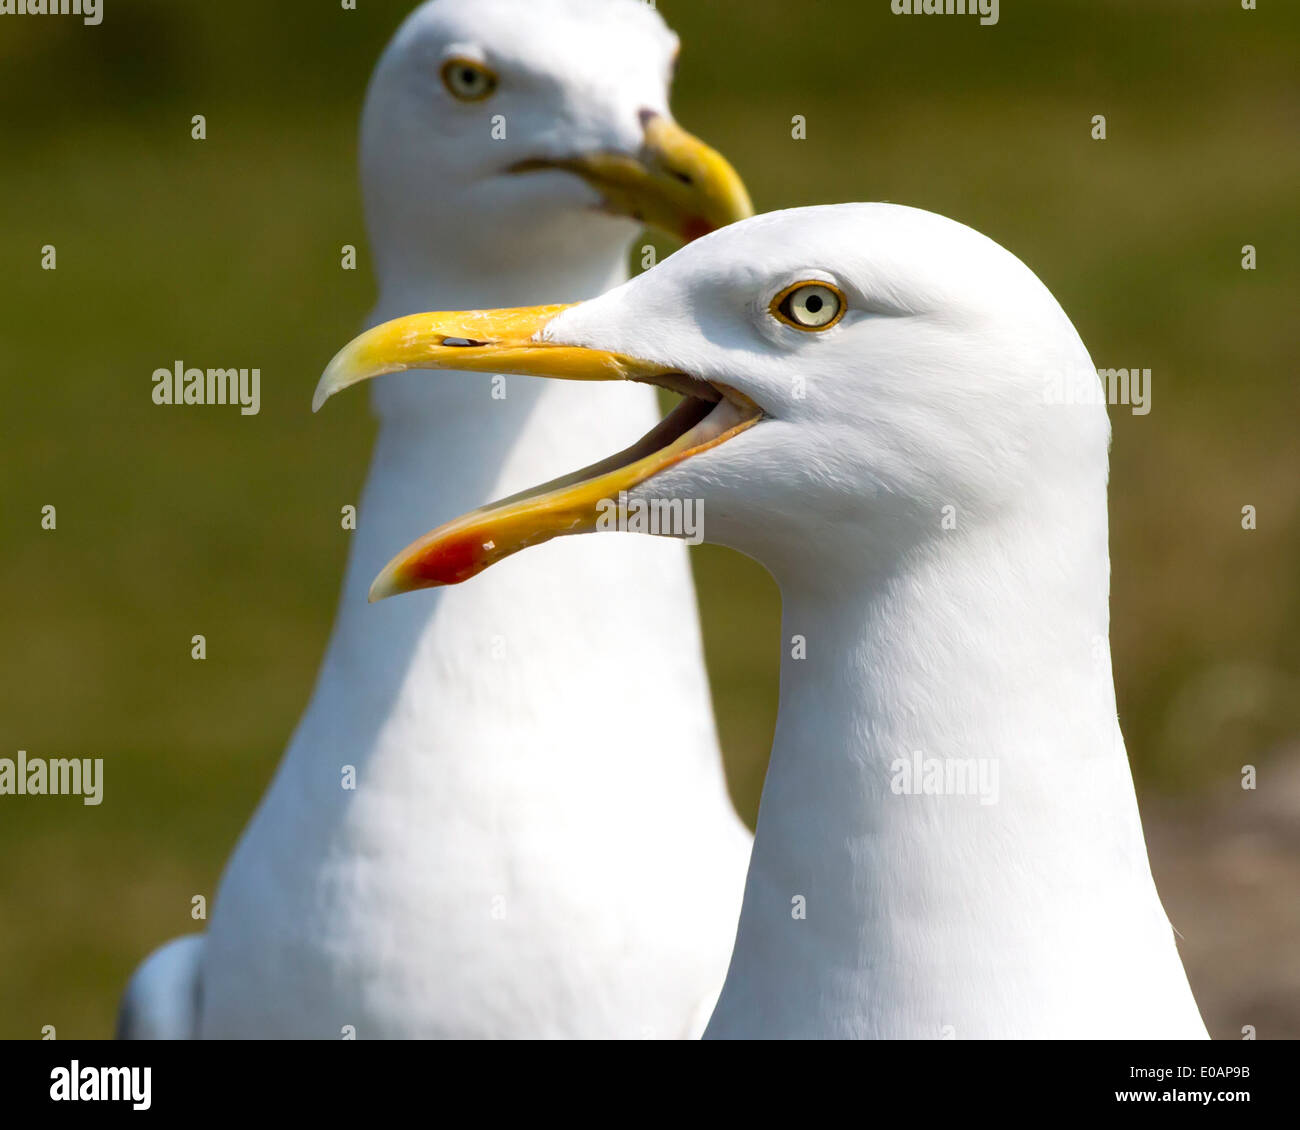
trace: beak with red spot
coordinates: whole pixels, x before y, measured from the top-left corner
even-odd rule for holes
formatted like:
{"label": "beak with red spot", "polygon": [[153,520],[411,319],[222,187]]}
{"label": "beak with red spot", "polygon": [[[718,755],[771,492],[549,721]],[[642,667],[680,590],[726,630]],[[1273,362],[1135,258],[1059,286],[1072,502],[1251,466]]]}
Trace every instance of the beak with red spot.
{"label": "beak with red spot", "polygon": [[418,589],[460,583],[518,551],[562,536],[595,531],[600,517],[628,491],[675,464],[729,440],[761,419],[761,411],[738,391],[690,376],[655,362],[603,350],[565,344],[547,338],[546,328],[568,305],[513,309],[412,315],[379,326],[358,337],[334,358],[319,381],[313,403],[315,411],[333,394],[367,379],[404,370],[446,369],[586,381],[628,380],[659,385],[684,393],[684,399],[660,424],[633,446],[589,468],[463,515],[419,539],[391,561],[371,586],[370,601]]}

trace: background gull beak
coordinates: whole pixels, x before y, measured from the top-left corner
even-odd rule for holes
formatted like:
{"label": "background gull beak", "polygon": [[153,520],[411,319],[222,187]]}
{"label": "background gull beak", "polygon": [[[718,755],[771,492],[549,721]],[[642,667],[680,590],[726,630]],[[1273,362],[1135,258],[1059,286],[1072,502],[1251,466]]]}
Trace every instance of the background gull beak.
{"label": "background gull beak", "polygon": [[745,183],[722,155],[656,111],[642,110],[641,119],[644,132],[642,149],[636,154],[602,151],[561,158],[534,158],[516,164],[511,171],[522,173],[546,169],[562,169],[577,175],[601,194],[606,212],[627,216],[669,233],[686,242],[754,214]]}

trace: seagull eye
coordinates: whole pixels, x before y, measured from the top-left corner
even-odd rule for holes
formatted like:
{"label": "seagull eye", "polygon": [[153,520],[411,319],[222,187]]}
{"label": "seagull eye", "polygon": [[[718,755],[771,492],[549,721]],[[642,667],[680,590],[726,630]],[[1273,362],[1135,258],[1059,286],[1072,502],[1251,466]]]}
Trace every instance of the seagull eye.
{"label": "seagull eye", "polygon": [[841,319],[846,309],[846,302],[843,295],[837,288],[825,283],[798,283],[782,292],[773,301],[771,309],[775,317],[789,325],[802,330],[817,331],[828,329]]}
{"label": "seagull eye", "polygon": [[467,59],[453,58],[444,64],[441,73],[443,82],[449,92],[458,100],[468,102],[485,100],[494,92],[498,84],[498,79],[494,72],[482,64]]}

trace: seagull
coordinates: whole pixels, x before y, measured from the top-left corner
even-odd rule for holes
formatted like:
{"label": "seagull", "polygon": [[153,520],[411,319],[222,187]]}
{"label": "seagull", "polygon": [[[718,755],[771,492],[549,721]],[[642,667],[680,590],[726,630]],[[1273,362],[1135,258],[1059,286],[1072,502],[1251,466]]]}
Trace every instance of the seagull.
{"label": "seagull", "polygon": [[[720,761],[689,564],[682,544],[610,537],[594,553],[559,543],[467,590],[437,593],[402,607],[367,607],[367,582],[406,530],[558,472],[575,447],[595,459],[613,433],[632,441],[659,416],[653,387],[589,389],[500,377],[488,387],[436,386],[414,374],[376,389],[373,405],[381,423],[336,622],[313,696],[267,793],[226,867],[205,934],[181,938],[151,956],[131,980],[118,1031],[153,1038],[684,1037],[699,1033],[720,990],[734,936],[752,838],[733,810]],[[363,114],[361,156],[366,212],[381,293],[371,324],[432,306],[585,299],[626,279],[629,244],[646,223],[687,240],[752,212],[744,187],[729,163],[674,122],[667,103],[679,42],[652,7],[636,0],[434,0],[407,19],[377,66]]]}
{"label": "seagull", "polygon": [[[599,531],[611,499],[621,512],[649,502],[703,501],[705,540],[733,547],[766,565],[782,589],[784,638],[778,719],[730,970],[706,1035],[723,1038],[1204,1038],[1205,1032],[1152,878],[1116,707],[1109,646],[1108,421],[1094,366],[1074,326],[1042,282],[1010,252],[968,227],[928,212],[887,204],[846,204],[769,213],[715,232],[603,297],[562,307],[417,315],[374,329],[343,350],[321,377],[320,400],[364,379],[408,368],[505,371],[567,380],[652,383],[687,394],[643,440],[585,470],[448,522],[397,554],[373,582],[372,599],[467,581],[519,550],[564,535]],[[651,655],[632,678],[658,679]]]}

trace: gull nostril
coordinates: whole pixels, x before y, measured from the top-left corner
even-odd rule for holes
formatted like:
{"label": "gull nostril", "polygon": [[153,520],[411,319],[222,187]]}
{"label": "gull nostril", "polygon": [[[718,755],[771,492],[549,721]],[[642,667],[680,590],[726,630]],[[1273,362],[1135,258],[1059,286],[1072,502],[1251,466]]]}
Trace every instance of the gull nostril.
{"label": "gull nostril", "polygon": [[644,129],[655,119],[660,116],[657,111],[647,108],[643,108],[638,112],[638,117],[640,125]]}

